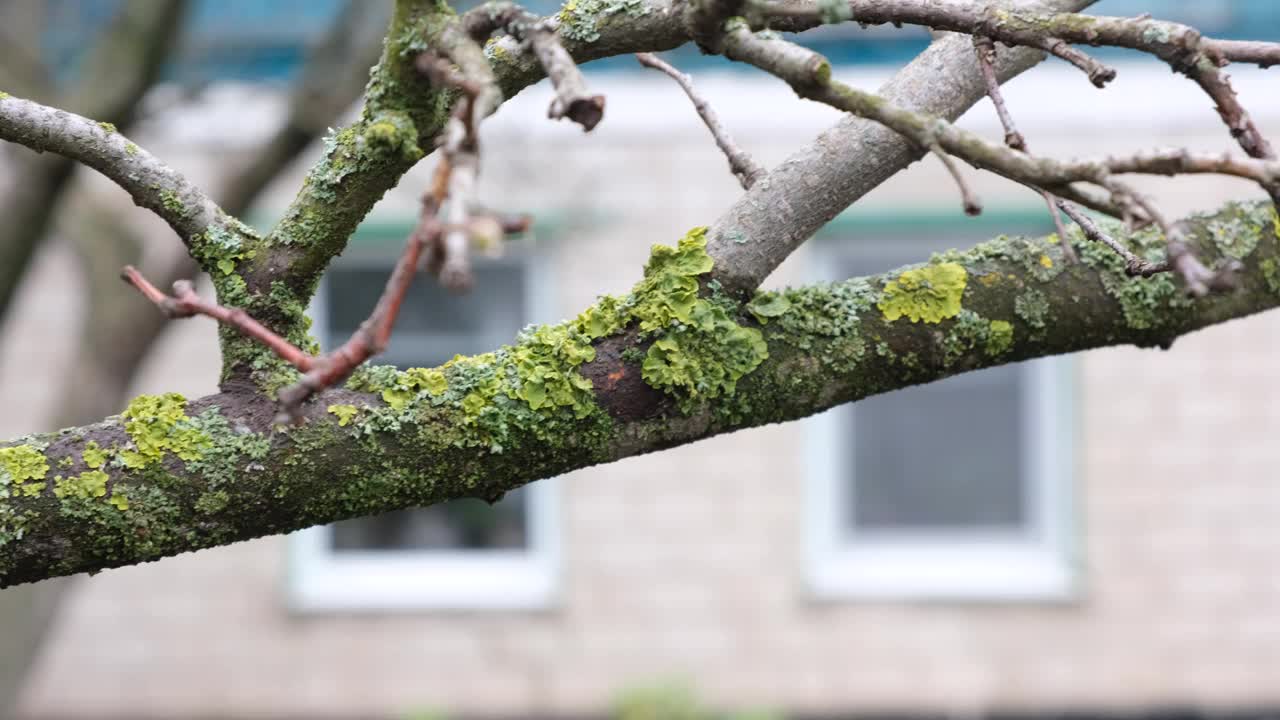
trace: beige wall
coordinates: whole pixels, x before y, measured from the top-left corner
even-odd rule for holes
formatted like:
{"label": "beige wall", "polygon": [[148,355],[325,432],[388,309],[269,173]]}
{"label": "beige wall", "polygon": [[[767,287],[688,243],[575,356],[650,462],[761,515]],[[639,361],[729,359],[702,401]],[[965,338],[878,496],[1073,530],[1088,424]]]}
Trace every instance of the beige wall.
{"label": "beige wall", "polygon": [[[717,705],[968,711],[998,707],[1280,704],[1280,482],[1280,406],[1273,397],[1280,317],[1265,315],[1213,328],[1179,341],[1170,352],[1111,349],[1084,354],[1077,364],[1081,588],[1075,600],[1058,604],[815,602],[800,583],[804,424],[755,429],[570,475],[561,486],[565,580],[561,604],[547,611],[295,615],[284,607],[285,540],[274,537],[82,579],[71,594],[21,700],[27,717],[335,716],[400,713],[419,706],[482,713],[578,712],[601,709],[619,688],[663,678],[685,677]],[[545,92],[525,93],[495,121],[487,149],[486,194],[510,208],[541,207],[568,221],[557,259],[558,307],[568,315],[602,292],[622,291],[635,279],[650,242],[669,242],[690,226],[706,222],[737,195],[733,180],[674,89],[656,81],[630,89],[604,81],[611,112],[595,137],[541,120]],[[1015,111],[1049,96],[1071,108],[1061,115],[1031,110],[1022,125],[1035,150],[1077,155],[1170,142],[1222,148],[1228,144],[1202,99],[1161,72],[1141,88],[1174,104],[1147,110],[1165,124],[1102,114],[1109,95],[1082,95],[1076,75],[1057,73],[1010,92]],[[58,358],[75,315],[74,280],[66,254],[54,247],[44,254],[0,354],[0,398],[35,415],[60,381]],[[710,85],[728,123],[765,161],[773,162],[835,117],[823,108],[801,105],[775,84],[735,79]],[[179,390],[196,396],[213,388],[215,340],[209,324],[197,319],[175,328],[139,383],[138,391]],[[957,207],[952,186],[935,164],[926,161],[874,193],[880,207]],[[1159,191],[1172,208],[1208,207],[1240,194],[1239,185],[1202,179]],[[205,167],[181,123],[156,136],[155,151],[200,176]],[[1036,196],[985,177],[976,182],[990,208],[1034,205]],[[407,182],[383,209],[384,218],[411,210],[416,182]],[[1266,127],[1280,130],[1280,105],[1257,102]],[[799,256],[781,274],[798,281],[812,271]],[[0,422],[6,435],[32,429],[10,412]],[[992,123],[975,118],[970,126],[998,138]],[[516,135],[523,122],[537,123],[533,138]]]}

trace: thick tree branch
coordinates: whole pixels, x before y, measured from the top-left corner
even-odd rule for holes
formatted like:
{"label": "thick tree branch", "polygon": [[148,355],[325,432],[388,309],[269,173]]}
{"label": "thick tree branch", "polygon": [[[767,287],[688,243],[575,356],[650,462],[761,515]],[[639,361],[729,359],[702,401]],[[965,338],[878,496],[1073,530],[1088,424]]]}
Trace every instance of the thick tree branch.
{"label": "thick tree branch", "polygon": [[[125,414],[94,425],[25,438],[0,451],[0,586],[124,565],[327,522],[461,497],[494,497],[533,480],[742,428],[803,417],[837,404],[983,367],[1112,344],[1168,347],[1181,334],[1280,305],[1280,236],[1270,204],[1230,205],[1216,214],[1187,220],[1187,241],[1199,256],[1241,259],[1240,291],[1191,301],[1164,275],[1132,279],[1118,255],[1072,232],[1082,262],[1066,266],[1059,240],[998,239],[964,252],[945,253],[914,269],[756,297],[730,314],[718,315],[710,303],[693,314],[726,339],[699,350],[687,343],[688,326],[650,305],[668,272],[707,275],[713,268],[693,233],[674,251],[658,252],[632,298],[607,299],[565,325],[528,330],[514,346],[433,369],[363,371],[352,390],[330,390],[304,408],[309,422],[298,428],[272,428],[273,403],[253,393],[223,394],[187,403],[177,396],[141,396]],[[707,372],[741,371],[728,385],[722,373],[705,376],[717,393],[653,376],[665,353],[697,350]],[[1107,231],[1144,258],[1163,252],[1164,241],[1154,230],[1131,234],[1113,222]],[[638,312],[656,324],[638,348],[634,329],[608,324],[622,312]],[[642,363],[624,350],[644,348],[657,336]],[[745,351],[755,364],[740,364]]]}

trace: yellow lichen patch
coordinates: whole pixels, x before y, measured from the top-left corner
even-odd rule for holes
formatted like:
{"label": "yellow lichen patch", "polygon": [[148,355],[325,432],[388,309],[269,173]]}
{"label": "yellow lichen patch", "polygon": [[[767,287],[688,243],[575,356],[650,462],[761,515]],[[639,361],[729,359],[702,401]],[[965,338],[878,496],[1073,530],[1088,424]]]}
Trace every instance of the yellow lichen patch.
{"label": "yellow lichen patch", "polygon": [[109,476],[102,470],[88,470],[78,475],[65,477],[59,475],[55,477],[54,495],[59,498],[73,497],[80,498],[90,498],[103,497],[107,494],[106,484]]}
{"label": "yellow lichen patch", "polygon": [[1014,328],[1010,322],[1002,320],[991,320],[989,326],[989,330],[986,343],[986,350],[987,354],[994,357],[1002,354],[1012,348],[1014,339]]}
{"label": "yellow lichen patch", "polygon": [[103,467],[107,459],[108,455],[107,451],[103,449],[94,441],[89,441],[85,446],[82,455],[85,465],[91,469],[99,469]]}
{"label": "yellow lichen patch", "polygon": [[1047,268],[1052,268],[1054,264],[1051,258],[1047,254],[1042,254],[1039,258],[1039,263],[1042,267]]}
{"label": "yellow lichen patch", "polygon": [[359,412],[359,408],[353,405],[347,404],[335,404],[327,406],[327,412],[336,416],[340,427],[344,427],[350,424],[355,417]]}
{"label": "yellow lichen patch", "polygon": [[49,469],[48,462],[42,451],[34,446],[25,444],[0,449],[0,486],[10,483],[14,485],[17,492],[29,497],[37,496],[45,487],[44,479]]}
{"label": "yellow lichen patch", "polygon": [[125,420],[125,427],[135,448],[120,450],[120,458],[128,467],[141,468],[160,460],[166,452],[171,452],[186,462],[199,460],[212,445],[210,437],[189,420],[185,413],[186,401],[182,394],[168,393],[164,395],[141,395],[134,399],[122,415]]}
{"label": "yellow lichen patch", "polygon": [[886,320],[891,322],[905,316],[912,322],[936,323],[955,316],[961,311],[961,300],[967,281],[967,272],[964,267],[956,263],[937,263],[902,272],[897,278],[886,283],[882,297],[877,305]]}

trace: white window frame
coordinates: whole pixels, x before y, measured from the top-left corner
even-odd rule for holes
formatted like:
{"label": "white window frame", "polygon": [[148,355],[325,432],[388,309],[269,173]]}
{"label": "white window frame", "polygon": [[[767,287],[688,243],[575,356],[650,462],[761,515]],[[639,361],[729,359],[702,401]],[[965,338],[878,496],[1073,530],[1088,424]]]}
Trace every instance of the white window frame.
{"label": "white window frame", "polygon": [[[1027,437],[1020,475],[1026,480],[1027,523],[1022,533],[966,531],[922,533],[914,538],[906,532],[859,537],[848,521],[856,479],[851,452],[844,451],[854,427],[854,410],[847,404],[806,420],[805,447],[806,480],[804,538],[804,579],[809,593],[820,599],[985,601],[1006,602],[1067,601],[1076,597],[1079,572],[1076,551],[1074,473],[1074,362],[1067,356],[1026,361],[1020,365],[1022,407]],[[820,246],[814,249],[821,267],[833,268],[840,249]]]}
{"label": "white window frame", "polygon": [[[562,582],[562,560],[559,480],[550,477],[525,486],[527,548],[520,550],[463,551],[459,550],[333,550],[331,526],[312,527],[289,535],[287,591],[290,608],[302,612],[473,610],[490,611],[547,609],[558,603]],[[550,319],[552,283],[544,253],[523,253],[517,249],[498,262],[520,262],[525,269],[526,322],[544,322]],[[375,264],[390,271],[394,258],[385,249],[362,253],[357,246],[335,263],[336,267]],[[333,345],[325,336],[327,283],[322,281],[309,311],[324,347]]]}

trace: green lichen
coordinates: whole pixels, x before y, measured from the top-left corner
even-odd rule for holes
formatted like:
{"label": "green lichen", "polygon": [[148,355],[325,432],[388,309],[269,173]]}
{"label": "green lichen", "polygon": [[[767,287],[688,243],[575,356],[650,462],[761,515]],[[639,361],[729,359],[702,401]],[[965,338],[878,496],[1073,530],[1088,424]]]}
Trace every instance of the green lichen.
{"label": "green lichen", "polygon": [[1214,243],[1223,255],[1239,260],[1244,260],[1255,250],[1262,236],[1262,230],[1260,224],[1244,214],[1244,208],[1238,204],[1234,203],[1228,206],[1234,212],[1230,218],[1218,218],[1208,224],[1208,229],[1212,236]]}
{"label": "green lichen", "polygon": [[1003,320],[990,320],[986,344],[986,353],[993,358],[1003,354],[1012,348],[1014,341],[1014,329],[1012,324]]}
{"label": "green lichen", "polygon": [[97,124],[100,129],[109,134],[117,132],[117,128],[113,123],[107,122],[98,122]]}
{"label": "green lichen", "polygon": [[[251,242],[260,239],[253,231],[229,216],[221,215],[218,221],[210,225],[202,235],[196,237],[192,247],[192,252],[205,268],[215,267],[222,276],[231,275],[239,262],[254,258],[258,252]],[[174,202],[182,204],[174,195]]]}
{"label": "green lichen", "polygon": [[[1170,310],[1190,307],[1191,301],[1179,288],[1175,280],[1175,273],[1159,273],[1148,278],[1128,276],[1125,271],[1125,261],[1116,253],[1102,244],[1082,240],[1076,247],[1082,260],[1099,271],[1099,277],[1106,292],[1118,302],[1127,324],[1133,329],[1149,329],[1158,327],[1171,319]],[[1104,219],[1098,219],[1103,231],[1130,247],[1137,257],[1150,262],[1158,262],[1164,260],[1166,243],[1162,234],[1154,228],[1130,233],[1120,222]]]}
{"label": "green lichen", "polygon": [[96,441],[89,441],[82,452],[82,458],[85,465],[92,469],[99,469],[103,467],[109,458],[109,452],[100,447]]}
{"label": "green lichen", "polygon": [[79,498],[84,499],[105,497],[107,493],[108,474],[100,469],[92,469],[73,476],[56,475],[54,485],[54,494],[58,499],[71,498]]}
{"label": "green lichen", "polygon": [[849,20],[852,16],[852,10],[848,2],[840,0],[818,0],[817,5],[820,21],[825,24],[838,24]]}
{"label": "green lichen", "polygon": [[1017,296],[1015,300],[1015,313],[1031,327],[1037,330],[1042,330],[1046,328],[1050,312],[1050,306],[1047,296],[1041,291],[1035,288],[1029,288]]}
{"label": "green lichen", "polygon": [[950,330],[943,340],[943,364],[949,367],[962,358],[970,355],[973,350],[985,347],[991,342],[991,323],[972,310],[964,309],[958,313]]}
{"label": "green lichen", "polygon": [[696,227],[680,239],[675,247],[654,245],[643,276],[627,300],[613,303],[618,316],[614,324],[624,326],[635,323],[639,330],[654,338],[642,364],[642,377],[650,385],[675,397],[680,408],[687,412],[700,401],[733,393],[740,378],[753,370],[768,357],[767,346],[759,329],[740,326],[730,314],[735,305],[726,298],[700,298],[699,278],[712,270],[714,260],[706,253],[707,227]]}
{"label": "green lichen", "polygon": [[756,294],[746,306],[748,311],[762,324],[767,324],[770,319],[780,317],[792,307],[790,301],[783,293],[771,292],[761,292]]}
{"label": "green lichen", "polygon": [[768,348],[759,330],[739,326],[722,308],[705,301],[698,301],[691,313],[689,323],[674,328],[651,346],[642,365],[642,376],[647,383],[676,397],[681,409],[687,412],[702,399],[734,394],[739,379],[759,366],[768,356]]}
{"label": "green lichen", "polygon": [[559,31],[564,38],[590,43],[600,39],[600,29],[615,15],[624,14],[629,17],[641,17],[648,14],[651,8],[642,0],[568,0],[561,8],[558,14],[560,24]]}
{"label": "green lichen", "polygon": [[125,150],[128,155],[133,156],[137,154],[139,150],[138,146],[134,143],[130,141],[131,142],[126,142]]}
{"label": "green lichen", "polygon": [[0,100],[4,100],[10,98],[11,96],[10,94],[6,92],[0,91]]}
{"label": "green lichen", "polygon": [[334,404],[327,407],[327,412],[336,416],[340,427],[349,426],[361,410],[357,407],[349,404]]}
{"label": "green lichen", "polygon": [[1260,262],[1260,269],[1269,290],[1275,294],[1280,295],[1280,262],[1275,258],[1266,258]]}
{"label": "green lichen", "polygon": [[230,503],[230,495],[224,490],[215,491],[202,493],[195,503],[195,509],[199,512],[206,515],[212,515],[220,512],[226,508]]}
{"label": "green lichen", "polygon": [[0,497],[7,497],[10,492],[6,486],[12,484],[14,494],[32,497],[39,495],[45,488],[44,480],[49,470],[49,465],[42,448],[31,444],[23,444],[0,449]]}
{"label": "green lichen", "polygon": [[448,388],[448,382],[442,369],[420,368],[412,368],[404,372],[397,373],[386,382],[378,384],[383,388],[381,392],[382,399],[394,410],[403,410],[422,390],[433,396],[442,395]]}
{"label": "green lichen", "polygon": [[[177,193],[169,189],[162,189],[160,193],[162,204],[167,211],[176,215],[185,216],[190,214],[185,204]],[[231,270],[224,270],[228,274]]]}
{"label": "green lichen", "polygon": [[127,467],[141,469],[160,461],[168,451],[186,462],[200,460],[213,445],[211,437],[185,414],[186,400],[181,394],[169,393],[164,395],[140,395],[132,401],[122,415],[125,422],[125,428],[132,441],[132,447],[121,450],[119,454],[121,460]]}
{"label": "green lichen", "polygon": [[375,154],[395,155],[406,162],[412,163],[422,158],[424,153],[418,143],[419,132],[408,114],[402,112],[384,111],[376,115],[364,128],[362,136],[365,144]]}
{"label": "green lichen", "polygon": [[595,407],[592,383],[576,371],[579,365],[594,359],[595,351],[589,343],[590,338],[580,332],[571,324],[554,326],[541,326],[530,332],[526,332],[511,351],[519,381],[515,395],[527,402],[531,409],[536,410],[549,406],[559,406],[573,408],[576,417],[586,417]]}
{"label": "green lichen", "polygon": [[885,320],[891,322],[903,317],[915,322],[937,323],[944,319],[954,317],[961,311],[961,301],[967,280],[967,273],[964,266],[951,262],[929,264],[916,269],[904,271],[896,278],[886,283],[878,306]]}

